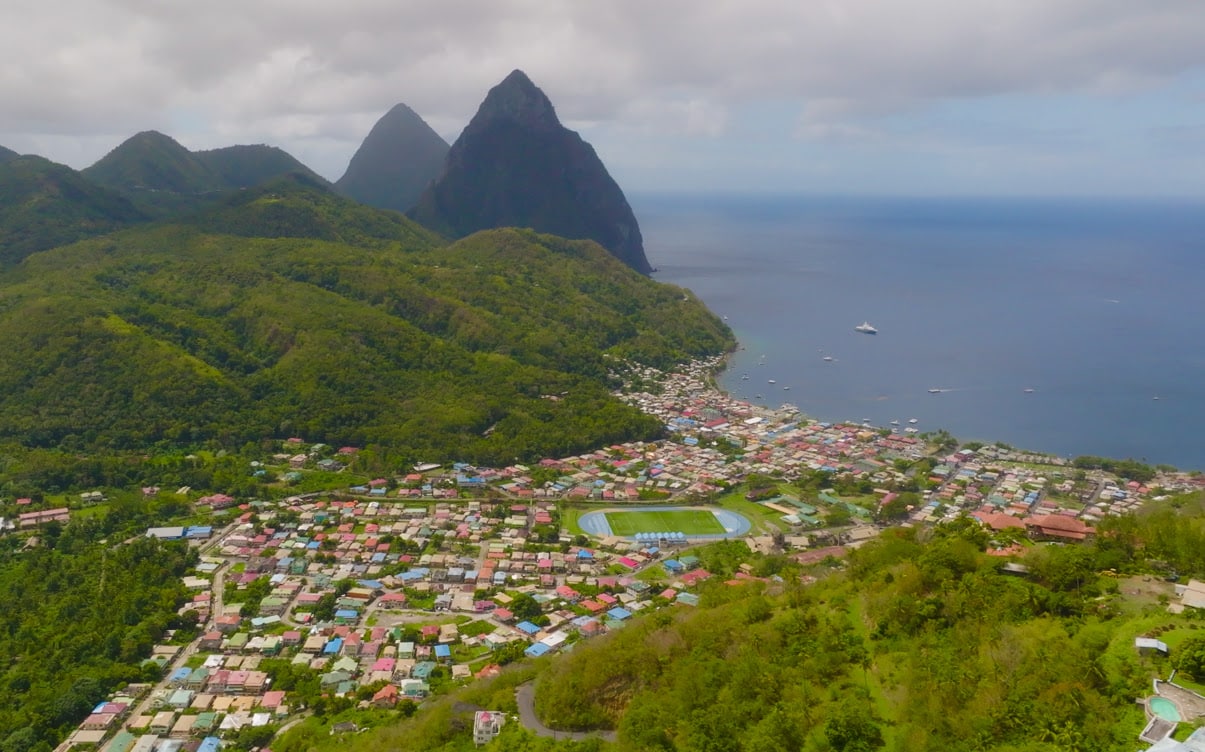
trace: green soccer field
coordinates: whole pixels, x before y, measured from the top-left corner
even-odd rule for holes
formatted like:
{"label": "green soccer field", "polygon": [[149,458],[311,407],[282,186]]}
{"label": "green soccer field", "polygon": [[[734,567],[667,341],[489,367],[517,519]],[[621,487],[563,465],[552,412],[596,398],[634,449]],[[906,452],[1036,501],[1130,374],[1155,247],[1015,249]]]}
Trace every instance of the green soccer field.
{"label": "green soccer field", "polygon": [[674,510],[654,511],[606,512],[606,518],[613,534],[620,536],[630,536],[637,533],[680,532],[690,535],[703,534],[723,534],[726,530],[712,512],[705,510]]}

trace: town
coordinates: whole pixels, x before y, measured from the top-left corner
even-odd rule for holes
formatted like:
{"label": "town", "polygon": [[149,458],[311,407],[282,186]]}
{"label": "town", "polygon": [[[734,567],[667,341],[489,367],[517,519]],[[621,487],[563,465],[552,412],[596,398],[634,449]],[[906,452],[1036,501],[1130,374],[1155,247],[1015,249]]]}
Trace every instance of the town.
{"label": "town", "polygon": [[[252,728],[273,732],[333,702],[388,709],[500,671],[501,665],[525,657],[541,657],[618,628],[642,611],[698,605],[700,584],[713,577],[694,550],[717,541],[740,540],[752,553],[784,555],[805,566],[837,561],[890,525],[926,525],[967,516],[1014,541],[991,552],[1006,558],[1023,553],[1022,539],[1076,543],[1091,537],[1100,518],[1132,512],[1153,498],[1205,488],[1205,479],[1190,473],[1163,472],[1143,483],[1076,467],[1067,460],[993,445],[958,445],[949,438],[860,425],[811,422],[790,405],[772,410],[730,398],[711,386],[718,360],[706,360],[672,373],[641,370],[637,382],[653,388],[624,390],[620,396],[663,420],[671,438],[613,446],[582,455],[498,468],[421,463],[397,475],[272,501],[212,494],[191,500],[210,523],[148,528],[147,537],[185,542],[197,550],[196,570],[183,580],[192,597],[179,611],[198,623],[196,639],[184,644],[170,640],[152,650],[158,682],[130,685],[95,708],[58,750],[95,746],[109,752],[215,752],[226,739]],[[296,478],[314,469],[337,473],[358,449],[317,446],[292,437],[249,472],[271,465]],[[21,512],[0,527],[16,533],[70,520],[74,510],[62,506]],[[503,719],[486,713],[478,731],[480,742],[497,733]],[[89,491],[80,504],[102,501],[102,491]],[[754,576],[746,564],[733,582]],[[172,491],[146,487],[147,496]]]}

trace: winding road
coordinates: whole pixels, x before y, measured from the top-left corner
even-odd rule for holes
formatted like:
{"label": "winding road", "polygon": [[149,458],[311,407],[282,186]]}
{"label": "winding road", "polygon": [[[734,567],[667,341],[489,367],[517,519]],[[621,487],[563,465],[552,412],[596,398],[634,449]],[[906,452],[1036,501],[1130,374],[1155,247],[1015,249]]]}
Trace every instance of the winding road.
{"label": "winding road", "polygon": [[540,736],[561,739],[583,740],[596,737],[612,743],[616,741],[616,732],[612,730],[602,730],[586,732],[578,732],[554,730],[542,724],[535,713],[534,706],[534,685],[530,682],[518,686],[516,692],[516,697],[521,725]]}

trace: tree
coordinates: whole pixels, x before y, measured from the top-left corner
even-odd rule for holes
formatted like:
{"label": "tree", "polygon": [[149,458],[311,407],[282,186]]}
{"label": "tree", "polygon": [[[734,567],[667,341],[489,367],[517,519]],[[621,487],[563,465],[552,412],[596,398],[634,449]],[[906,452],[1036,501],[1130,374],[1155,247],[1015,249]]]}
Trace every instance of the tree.
{"label": "tree", "polygon": [[1193,678],[1198,680],[1205,676],[1205,635],[1193,634],[1183,641],[1176,652],[1175,662],[1178,670],[1184,671],[1190,674]]}
{"label": "tree", "polygon": [[510,609],[516,618],[527,620],[534,619],[542,614],[542,608],[532,595],[528,593],[521,593],[515,597],[510,605]]}
{"label": "tree", "polygon": [[858,708],[852,703],[837,703],[824,725],[824,736],[836,752],[869,752],[885,745],[881,731],[872,719],[868,708]]}

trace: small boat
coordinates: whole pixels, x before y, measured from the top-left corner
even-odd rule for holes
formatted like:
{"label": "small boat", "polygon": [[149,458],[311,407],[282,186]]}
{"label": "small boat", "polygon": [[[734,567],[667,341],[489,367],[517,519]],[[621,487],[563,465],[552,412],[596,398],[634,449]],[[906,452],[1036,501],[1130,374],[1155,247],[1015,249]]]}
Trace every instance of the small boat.
{"label": "small boat", "polygon": [[1036,389],[1032,388],[1026,388],[1022,391],[1025,393],[1034,393]]}
{"label": "small boat", "polygon": [[899,420],[892,420],[891,422],[890,420],[890,425],[895,426],[901,425],[900,424]]}
{"label": "small boat", "polygon": [[1151,400],[1157,401],[1161,400],[1159,396],[1155,396],[1151,398],[1153,399]]}
{"label": "small boat", "polygon": [[905,433],[912,434],[918,433],[918,429],[911,427],[909,427],[904,429]]}
{"label": "small boat", "polygon": [[823,360],[827,362],[831,362],[835,359],[831,356],[827,355],[823,357]]}
{"label": "small boat", "polygon": [[769,379],[768,382],[770,384],[775,384],[776,382],[777,381],[773,379]]}
{"label": "small boat", "polygon": [[741,379],[744,380],[749,380],[749,378],[750,378],[748,374],[744,374],[746,375],[742,375]]}
{"label": "small boat", "polygon": [[915,424],[918,423],[918,419],[914,418],[911,418],[907,421],[911,424]]}
{"label": "small boat", "polygon": [[790,390],[791,387],[789,386],[784,386],[783,389],[786,390]]}
{"label": "small boat", "polygon": [[927,390],[931,394],[938,394],[943,392],[943,390],[939,388],[931,388]]}
{"label": "small boat", "polygon": [[854,327],[855,331],[866,334],[877,334],[878,330],[867,321],[864,321],[863,323]]}

